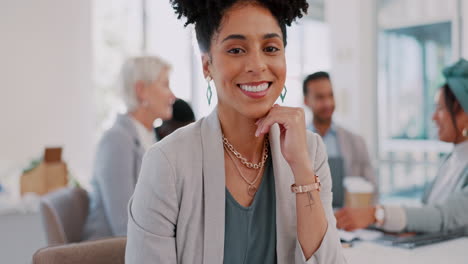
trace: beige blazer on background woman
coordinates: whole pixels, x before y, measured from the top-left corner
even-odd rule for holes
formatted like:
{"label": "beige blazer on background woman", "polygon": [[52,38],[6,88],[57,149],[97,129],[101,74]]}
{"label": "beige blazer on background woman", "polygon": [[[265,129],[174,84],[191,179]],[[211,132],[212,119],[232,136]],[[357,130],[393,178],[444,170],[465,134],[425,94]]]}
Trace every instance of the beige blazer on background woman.
{"label": "beige blazer on background woman", "polygon": [[[208,117],[179,130],[155,145],[146,153],[134,195],[129,204],[128,239],[126,253],[126,263],[131,264],[150,263],[167,264],[171,263],[210,264],[223,264],[225,224],[225,175],[224,156],[219,119],[216,108]],[[296,197],[289,188],[294,182],[294,176],[280,149],[279,126],[273,125],[269,138],[275,179],[277,236],[276,248],[278,264],[305,263],[345,263],[336,227],[336,222],[332,208],[331,178],[323,142],[318,135],[308,132],[307,138],[310,154],[315,171],[322,183],[321,198],[328,222],[328,228],[320,247],[310,259],[306,261],[297,238]]]}

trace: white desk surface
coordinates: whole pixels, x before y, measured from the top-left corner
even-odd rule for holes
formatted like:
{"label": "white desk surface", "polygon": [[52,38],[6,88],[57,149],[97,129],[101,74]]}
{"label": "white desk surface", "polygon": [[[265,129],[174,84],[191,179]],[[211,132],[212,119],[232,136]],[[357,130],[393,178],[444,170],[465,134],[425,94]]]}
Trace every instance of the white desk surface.
{"label": "white desk surface", "polygon": [[33,254],[40,248],[45,247],[47,243],[43,229],[41,216],[39,212],[23,213],[14,213],[4,214],[0,215],[0,263],[5,264],[27,264],[31,263]]}
{"label": "white desk surface", "polygon": [[344,254],[349,264],[365,264],[369,263],[390,264],[401,264],[405,263],[414,264],[468,264],[468,237],[461,238],[444,242],[420,247],[413,249],[405,249],[380,245],[373,242],[358,242],[354,243],[353,247],[344,249]]}

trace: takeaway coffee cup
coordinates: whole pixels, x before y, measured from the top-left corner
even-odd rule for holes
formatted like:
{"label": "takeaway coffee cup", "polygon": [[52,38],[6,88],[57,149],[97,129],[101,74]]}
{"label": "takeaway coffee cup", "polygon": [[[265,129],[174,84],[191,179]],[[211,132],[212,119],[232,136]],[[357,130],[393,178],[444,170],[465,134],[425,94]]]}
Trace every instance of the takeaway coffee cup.
{"label": "takeaway coffee cup", "polygon": [[373,201],[374,189],[373,185],[362,177],[352,176],[348,176],[350,177],[345,177],[344,183],[345,189],[345,206],[355,208],[373,206]]}

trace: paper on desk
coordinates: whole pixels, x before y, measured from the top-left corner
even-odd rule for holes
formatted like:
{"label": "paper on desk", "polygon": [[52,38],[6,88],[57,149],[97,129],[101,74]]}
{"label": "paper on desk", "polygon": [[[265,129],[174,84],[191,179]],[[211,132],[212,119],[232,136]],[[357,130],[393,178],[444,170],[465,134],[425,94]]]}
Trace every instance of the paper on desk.
{"label": "paper on desk", "polygon": [[375,240],[384,235],[381,231],[364,229],[360,229],[350,232],[340,229],[338,230],[341,240],[348,242],[350,242],[354,240],[358,240],[369,241]]}
{"label": "paper on desk", "polygon": [[3,215],[15,213],[19,213],[38,212],[40,205],[40,197],[32,193],[28,193],[23,196],[21,200],[13,199],[5,194],[0,195],[0,215]]}

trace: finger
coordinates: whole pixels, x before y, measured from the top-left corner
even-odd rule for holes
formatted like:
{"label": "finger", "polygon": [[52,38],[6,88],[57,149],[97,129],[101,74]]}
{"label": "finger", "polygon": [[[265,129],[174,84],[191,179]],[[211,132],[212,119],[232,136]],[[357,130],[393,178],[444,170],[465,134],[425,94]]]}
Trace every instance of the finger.
{"label": "finger", "polygon": [[342,229],[342,223],[338,222],[336,224],[336,228],[338,229]]}
{"label": "finger", "polygon": [[349,231],[353,231],[359,228],[352,222],[348,222],[344,227],[344,230]]}
{"label": "finger", "polygon": [[346,222],[348,222],[347,216],[345,215],[339,217],[335,220],[337,220],[337,224],[339,224],[339,226],[343,226]]}
{"label": "finger", "polygon": [[335,214],[335,216],[338,222],[339,220],[342,221],[346,219],[349,218],[349,214],[348,210],[344,208],[345,209],[342,209],[338,210]]}
{"label": "finger", "polygon": [[341,219],[337,221],[337,228],[342,229],[344,229],[349,224],[347,219],[343,218],[341,218]]}
{"label": "finger", "polygon": [[265,127],[264,129],[265,122],[273,113],[273,108],[272,108],[265,117],[261,118],[261,120],[258,120],[257,127],[257,131],[256,129],[255,136],[257,137],[264,133]]}
{"label": "finger", "polygon": [[[263,117],[258,119],[255,123],[258,127],[263,121],[266,117],[266,116],[265,116]],[[271,109],[276,108],[274,107],[278,107],[281,105],[275,104],[274,104]],[[270,113],[268,111],[267,115]]]}
{"label": "finger", "polygon": [[340,218],[340,220],[337,220],[337,228],[346,230],[347,227],[348,229],[352,226],[352,222],[349,218],[345,217],[341,217],[343,218]]}
{"label": "finger", "polygon": [[336,226],[339,230],[340,228],[341,230],[342,222],[337,220],[336,222]]}
{"label": "finger", "polygon": [[271,118],[265,118],[260,124],[257,129],[256,134],[255,134],[257,137],[263,134],[269,133],[270,129],[273,124],[277,123],[277,119]]}
{"label": "finger", "polygon": [[342,216],[338,218],[337,217],[337,222],[340,222],[342,224],[349,221],[349,218],[346,216]]}
{"label": "finger", "polygon": [[257,125],[257,129],[255,133],[255,136],[257,137],[262,133],[260,133],[262,129],[263,125],[263,123],[265,120],[271,113],[273,109],[276,105],[274,105],[267,114],[263,117],[258,119],[255,124]]}
{"label": "finger", "polygon": [[345,213],[346,212],[342,209],[339,210],[335,212],[335,217],[338,218],[344,215]]}
{"label": "finger", "polygon": [[277,123],[282,126],[285,130],[287,130],[289,119],[288,121],[288,117],[290,117],[290,111],[287,110],[289,109],[284,109],[284,107],[277,107],[273,109],[269,112],[269,113],[264,119],[261,123],[259,123],[256,133],[257,137],[262,134],[268,133],[270,129],[273,124]]}
{"label": "finger", "polygon": [[263,118],[259,118],[255,123],[258,127],[259,123],[260,125],[263,120],[264,120],[264,116]]}
{"label": "finger", "polygon": [[280,126],[280,132],[283,134],[286,130],[286,128],[282,125],[280,123],[279,128]]}
{"label": "finger", "polygon": [[287,130],[291,127],[296,127],[301,128],[299,127],[303,126],[305,132],[305,123],[304,110],[301,108],[284,107],[277,105],[273,107],[263,121],[261,133],[265,133],[269,132],[269,128],[275,123],[278,123],[280,126],[281,132],[285,132]]}

